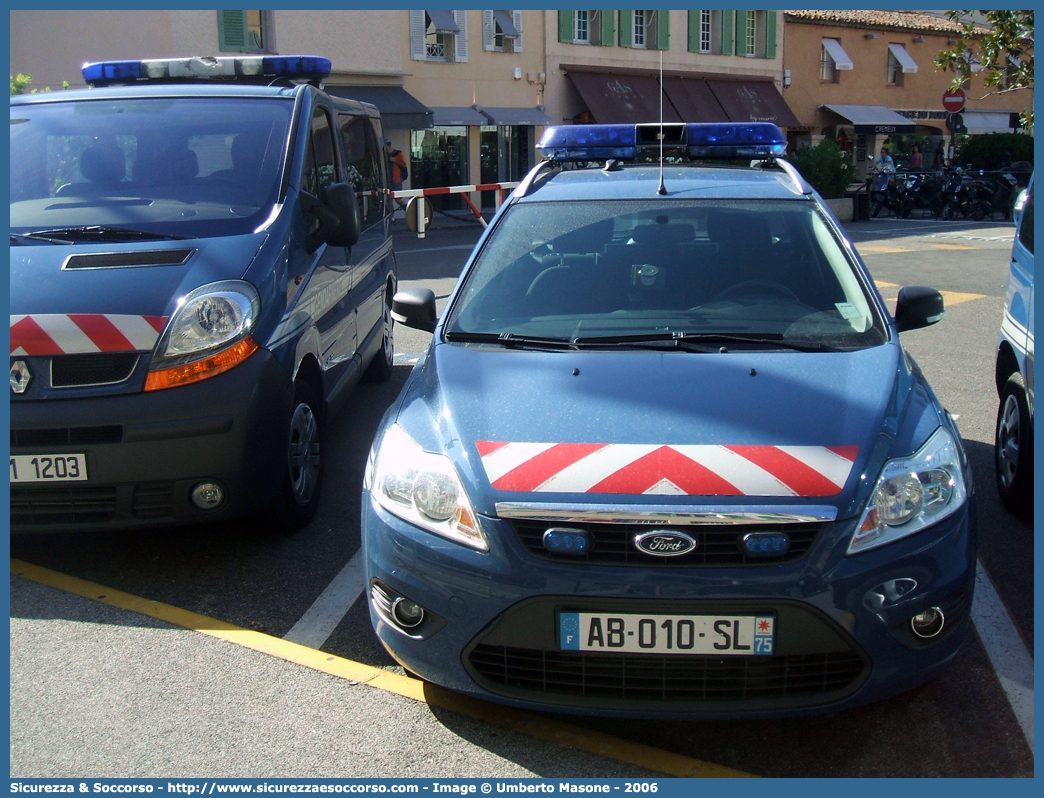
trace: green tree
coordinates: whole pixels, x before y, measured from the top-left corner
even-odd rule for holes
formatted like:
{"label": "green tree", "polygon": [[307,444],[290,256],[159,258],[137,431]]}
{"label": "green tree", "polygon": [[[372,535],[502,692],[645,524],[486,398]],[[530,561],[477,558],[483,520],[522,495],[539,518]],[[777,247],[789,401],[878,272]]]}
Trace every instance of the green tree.
{"label": "green tree", "polygon": [[[10,95],[17,95],[24,94],[26,89],[33,80],[31,75],[20,73],[16,75],[10,73]],[[49,86],[41,90],[34,88],[28,92],[31,94],[50,91]],[[62,86],[63,89],[68,89],[69,85],[68,81],[63,81]]]}
{"label": "green tree", "polygon": [[[986,20],[987,29],[971,20],[972,10],[952,10],[947,12],[949,18],[962,24],[963,28],[954,47],[940,52],[934,60],[938,68],[955,72],[953,85],[957,87],[969,80],[973,72],[981,70],[985,85],[989,91],[985,96],[1029,90],[1033,87],[1034,14],[1033,10],[985,10],[976,12]],[[1033,125],[1033,108],[1028,104],[1022,113],[1022,124],[1031,132]]]}
{"label": "green tree", "polygon": [[794,166],[811,186],[825,199],[842,197],[845,191],[855,178],[855,171],[850,154],[845,152],[837,143],[829,139],[823,139],[815,145],[799,151],[792,159]]}

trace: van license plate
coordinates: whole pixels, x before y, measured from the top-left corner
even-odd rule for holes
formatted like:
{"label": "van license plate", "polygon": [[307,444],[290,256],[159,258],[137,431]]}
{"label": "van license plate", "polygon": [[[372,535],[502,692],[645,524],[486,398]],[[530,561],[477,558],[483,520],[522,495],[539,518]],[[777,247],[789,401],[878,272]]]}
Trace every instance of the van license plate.
{"label": "van license plate", "polygon": [[774,616],[694,615],[660,615],[563,612],[559,614],[559,637],[561,650],[660,654],[701,655],[772,655],[774,651]]}
{"label": "van license plate", "polygon": [[88,481],[85,454],[52,454],[48,455],[10,455],[10,483]]}

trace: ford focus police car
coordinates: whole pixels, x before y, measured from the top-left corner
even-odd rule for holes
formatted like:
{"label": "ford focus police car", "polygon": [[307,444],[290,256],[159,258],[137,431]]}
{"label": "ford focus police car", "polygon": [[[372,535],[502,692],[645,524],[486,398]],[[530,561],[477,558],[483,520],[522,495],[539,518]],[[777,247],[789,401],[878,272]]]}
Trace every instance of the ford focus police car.
{"label": "ford focus police car", "polygon": [[390,304],[396,282],[380,118],[374,106],[331,98],[320,89],[331,62],[312,55],[104,62],[84,65],[83,75],[91,89],[10,98],[11,521],[14,531],[74,530],[218,521],[273,504],[286,526],[301,526],[313,516],[321,493],[323,423],[366,370],[380,379],[390,376],[393,352]]}
{"label": "ford focus police car", "polygon": [[[888,696],[920,683],[954,655],[966,634],[977,550],[970,475],[959,431],[899,342],[899,332],[933,324],[943,316],[942,296],[928,288],[906,288],[892,318],[864,266],[819,197],[781,156],[786,140],[773,124],[690,125],[551,127],[538,146],[547,159],[527,176],[484,233],[438,321],[431,292],[401,291],[392,302],[396,319],[435,335],[377,433],[365,476],[362,518],[371,619],[382,643],[406,669],[448,688],[517,706],[596,714],[679,716],[769,715],[840,709]],[[742,167],[687,164],[700,159],[744,159]]]}

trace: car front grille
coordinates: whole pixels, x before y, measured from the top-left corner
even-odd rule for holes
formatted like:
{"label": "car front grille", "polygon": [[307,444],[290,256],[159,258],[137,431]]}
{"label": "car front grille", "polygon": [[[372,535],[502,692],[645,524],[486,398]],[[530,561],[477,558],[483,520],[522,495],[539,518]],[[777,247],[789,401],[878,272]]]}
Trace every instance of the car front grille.
{"label": "car front grille", "polygon": [[42,487],[11,485],[10,516],[12,527],[27,527],[99,523],[114,520],[117,509],[117,490],[115,486],[75,486],[71,485]]}
{"label": "car front grille", "polygon": [[51,386],[55,388],[84,387],[115,384],[126,381],[133,373],[140,356],[136,351],[128,353],[99,353],[55,356],[51,360]]}
{"label": "car front grille", "polygon": [[752,656],[728,657],[626,654],[622,655],[591,654],[518,648],[480,644],[470,652],[469,661],[475,672],[490,683],[533,695],[557,694],[571,697],[581,704],[592,698],[618,699],[645,702],[725,702],[732,705],[769,699],[804,698],[844,693],[858,678],[865,668],[862,659],[853,651],[766,657]]}
{"label": "car front grille", "polygon": [[[648,567],[683,567],[737,565],[773,565],[798,559],[808,552],[823,528],[823,523],[767,524],[759,525],[701,525],[676,527],[697,539],[697,547],[689,554],[673,557],[659,557],[642,552],[632,544],[633,536],[653,530],[649,525],[596,523],[549,523],[545,521],[513,520],[512,524],[517,536],[528,553],[541,559],[590,564],[624,564]],[[543,534],[550,527],[584,530],[594,542],[588,553],[581,555],[552,554],[543,544]],[[744,553],[740,544],[742,537],[751,532],[784,532],[790,537],[790,547],[783,555],[754,557]]]}
{"label": "car front grille", "polygon": [[64,428],[18,429],[11,429],[10,447],[31,447],[98,444],[103,443],[119,443],[124,435],[122,425]]}

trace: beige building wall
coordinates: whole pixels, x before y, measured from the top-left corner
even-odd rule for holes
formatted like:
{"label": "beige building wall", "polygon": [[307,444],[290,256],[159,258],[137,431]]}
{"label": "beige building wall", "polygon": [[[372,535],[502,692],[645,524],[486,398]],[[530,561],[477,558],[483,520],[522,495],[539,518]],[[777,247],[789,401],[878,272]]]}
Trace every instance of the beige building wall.
{"label": "beige building wall", "polygon": [[[610,68],[646,69],[652,72],[658,71],[662,51],[664,71],[680,71],[722,76],[772,78],[778,90],[782,90],[783,50],[783,13],[778,11],[776,33],[776,57],[771,59],[729,55],[704,54],[688,52],[688,10],[671,10],[670,15],[669,50],[644,49],[564,43],[558,41],[558,11],[545,11],[545,33],[547,44],[547,77],[546,98],[547,112],[557,124],[569,121],[584,108],[581,97],[562,68],[562,63]],[[618,42],[620,21],[617,14],[615,28]]]}

